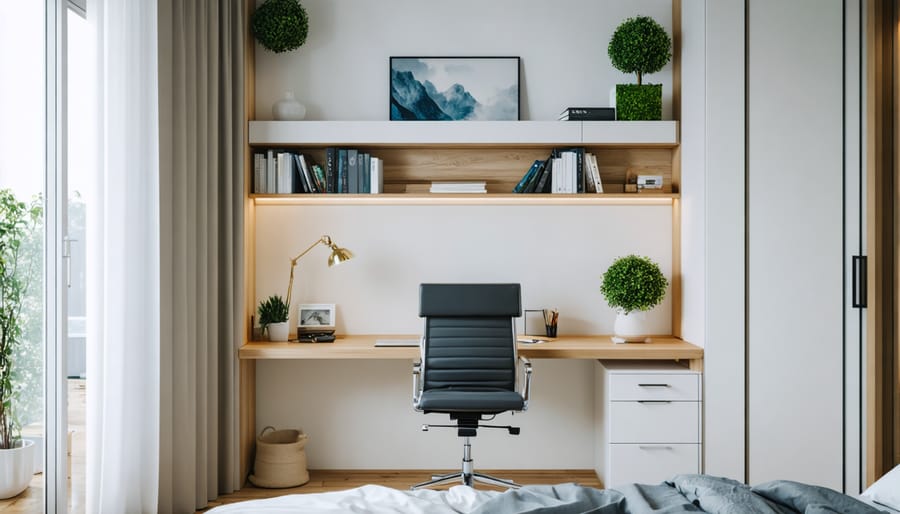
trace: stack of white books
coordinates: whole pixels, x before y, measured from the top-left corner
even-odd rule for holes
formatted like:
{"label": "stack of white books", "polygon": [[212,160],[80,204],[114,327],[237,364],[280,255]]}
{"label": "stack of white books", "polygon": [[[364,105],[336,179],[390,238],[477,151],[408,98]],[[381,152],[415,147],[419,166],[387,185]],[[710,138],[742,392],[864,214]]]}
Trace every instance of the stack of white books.
{"label": "stack of white books", "polygon": [[431,193],[486,193],[486,181],[468,181],[458,182],[432,182],[430,190]]}

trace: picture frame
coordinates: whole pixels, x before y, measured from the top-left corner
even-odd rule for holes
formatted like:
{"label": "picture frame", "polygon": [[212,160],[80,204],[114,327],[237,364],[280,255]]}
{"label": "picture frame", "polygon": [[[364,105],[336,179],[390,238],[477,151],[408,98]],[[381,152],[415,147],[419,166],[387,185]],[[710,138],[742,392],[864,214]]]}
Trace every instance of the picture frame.
{"label": "picture frame", "polygon": [[298,307],[298,334],[325,333],[334,333],[336,324],[336,304],[300,304]]}
{"label": "picture frame", "polygon": [[514,56],[469,57],[463,56],[434,57],[428,56],[390,56],[389,61],[389,119],[393,121],[518,121],[520,117],[520,57]]}

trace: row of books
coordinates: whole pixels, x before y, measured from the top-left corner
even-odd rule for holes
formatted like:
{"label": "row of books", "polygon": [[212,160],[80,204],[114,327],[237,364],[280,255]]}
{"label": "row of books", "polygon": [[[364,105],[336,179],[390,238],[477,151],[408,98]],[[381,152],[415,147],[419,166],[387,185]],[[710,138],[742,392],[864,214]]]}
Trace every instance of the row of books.
{"label": "row of books", "polygon": [[260,194],[335,193],[364,194],[378,194],[383,192],[383,160],[366,153],[353,149],[330,147],[326,149],[326,163],[324,167],[320,165],[308,154],[272,149],[254,154],[253,193]]}
{"label": "row of books", "polygon": [[569,107],[562,111],[558,119],[562,121],[613,121],[616,119],[615,108],[609,107]]}
{"label": "row of books", "polygon": [[596,156],[581,147],[572,148],[554,149],[546,160],[535,160],[531,166],[513,189],[513,193],[603,193],[603,188]]}

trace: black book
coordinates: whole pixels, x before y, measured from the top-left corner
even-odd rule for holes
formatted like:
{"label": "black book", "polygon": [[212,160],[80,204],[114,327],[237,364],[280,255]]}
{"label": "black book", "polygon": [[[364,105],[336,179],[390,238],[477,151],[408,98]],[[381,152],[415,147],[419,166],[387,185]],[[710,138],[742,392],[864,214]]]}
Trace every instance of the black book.
{"label": "black book", "polygon": [[560,114],[559,120],[615,120],[615,108],[609,107],[569,107]]}
{"label": "black book", "polygon": [[555,149],[550,155],[547,160],[539,181],[534,190],[535,193],[549,193],[552,183],[550,178],[553,172],[552,159],[558,155],[558,153]]}
{"label": "black book", "polygon": [[326,165],[325,169],[326,183],[326,193],[336,193],[336,180],[337,176],[336,169],[337,152],[335,147],[328,147],[326,150]]}

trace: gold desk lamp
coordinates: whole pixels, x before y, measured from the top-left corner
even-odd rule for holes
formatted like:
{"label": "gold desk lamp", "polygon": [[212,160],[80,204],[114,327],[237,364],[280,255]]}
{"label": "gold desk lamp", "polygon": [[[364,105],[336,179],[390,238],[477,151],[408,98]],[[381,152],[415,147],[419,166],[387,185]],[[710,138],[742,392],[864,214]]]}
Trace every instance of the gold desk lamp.
{"label": "gold desk lamp", "polygon": [[294,277],[294,271],[298,261],[319,244],[323,244],[331,248],[332,251],[328,258],[328,266],[331,267],[353,258],[353,254],[349,250],[337,246],[328,235],[323,235],[320,239],[315,242],[297,256],[291,259],[291,266],[289,283],[286,298],[286,303],[289,307],[291,303],[291,296]]}

